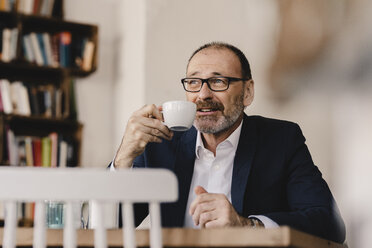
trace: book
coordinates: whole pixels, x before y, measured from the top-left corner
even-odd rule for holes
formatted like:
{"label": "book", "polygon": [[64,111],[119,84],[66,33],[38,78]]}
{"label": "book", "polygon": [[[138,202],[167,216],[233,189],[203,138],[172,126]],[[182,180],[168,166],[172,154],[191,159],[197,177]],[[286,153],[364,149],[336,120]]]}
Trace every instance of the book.
{"label": "book", "polygon": [[23,43],[24,53],[26,60],[32,63],[35,62],[35,55],[34,55],[32,46],[30,36],[28,35],[24,35],[23,38]]}
{"label": "book", "polygon": [[3,99],[2,101],[1,87],[0,89],[0,112],[4,112]]}
{"label": "book", "polygon": [[41,146],[41,139],[36,137],[32,140],[33,154],[34,162],[34,166],[41,166],[42,164]]}
{"label": "book", "polygon": [[40,15],[45,16],[47,15],[49,0],[43,0],[41,3],[40,9],[39,12]]}
{"label": "book", "polygon": [[38,65],[43,66],[44,64],[43,58],[41,50],[37,36],[37,34],[33,32],[32,31],[29,35],[31,41],[31,45],[33,52],[33,53],[35,56],[35,60]]}
{"label": "book", "polygon": [[10,98],[12,106],[13,112],[15,114],[19,114],[19,101],[18,103],[19,96],[18,98],[19,92],[19,82],[12,82],[10,85],[9,90],[10,88]]}
{"label": "book", "polygon": [[43,93],[44,93],[44,102],[45,110],[44,115],[47,117],[52,117],[53,110],[52,109],[52,89],[50,87],[46,87]]}
{"label": "book", "polygon": [[48,65],[47,61],[47,57],[45,45],[43,38],[43,35],[41,33],[37,33],[36,35],[37,37],[40,49],[43,61],[43,65]]}
{"label": "book", "polygon": [[62,140],[59,143],[59,150],[58,163],[58,167],[64,168],[67,167],[67,149],[68,145],[66,141]]}
{"label": "book", "polygon": [[92,41],[87,41],[85,44],[83,52],[83,58],[82,69],[86,71],[90,71],[92,68],[93,57],[95,45]]}
{"label": "book", "polygon": [[[62,97],[63,97],[62,93],[63,93],[61,89],[59,88],[55,90],[55,117],[57,118],[61,118],[63,117],[62,112],[63,114],[62,109]],[[0,96],[1,98],[1,94]]]}
{"label": "book", "polygon": [[45,137],[41,138],[42,147],[41,151],[42,155],[42,166],[45,167],[51,167],[51,141],[50,137]]}
{"label": "book", "polygon": [[18,29],[16,28],[14,28],[12,29],[11,30],[10,44],[9,59],[12,60],[16,58],[17,47],[18,35]]}
{"label": "book", "polygon": [[54,60],[52,52],[51,39],[49,34],[47,33],[43,33],[42,36],[45,50],[46,58],[46,64],[49,66],[53,67],[57,67],[57,65],[54,61]]}
{"label": "book", "polygon": [[41,115],[45,115],[46,110],[45,101],[45,94],[44,92],[46,88],[45,86],[39,86],[38,88],[37,86],[36,92],[38,107],[40,116]]}
{"label": "book", "polygon": [[71,66],[70,56],[70,52],[72,40],[72,36],[70,32],[61,32],[60,35],[60,44],[59,48],[60,61],[60,65],[63,67],[67,67]]}
{"label": "book", "polygon": [[31,137],[25,137],[25,144],[26,160],[26,165],[29,166],[33,166],[34,164],[33,154],[32,139]]}
{"label": "book", "polygon": [[17,159],[16,164],[19,166],[26,166],[26,153],[25,142],[25,138],[21,136],[22,137],[17,136],[15,137],[17,149]]}
{"label": "book", "polygon": [[49,134],[49,137],[51,141],[51,167],[57,167],[57,163],[58,163],[57,159],[58,153],[58,134],[56,132],[52,132],[54,133]]}
{"label": "book", "polygon": [[22,13],[23,12],[25,14],[29,15],[33,13],[33,1],[35,0],[20,0],[24,2],[23,9]]}
{"label": "book", "polygon": [[27,88],[29,99],[31,111],[32,116],[33,115],[40,115],[39,105],[37,95],[37,89],[35,87],[28,85]]}
{"label": "book", "polygon": [[30,100],[29,99],[28,91],[25,85],[20,82],[19,83],[19,96],[18,94],[19,100],[18,99],[19,105],[19,112],[21,115],[30,116],[31,114]]}
{"label": "book", "polygon": [[12,59],[10,58],[11,52],[10,53],[11,46],[11,29],[7,28],[4,28],[2,32],[2,61],[7,62],[8,62]]}
{"label": "book", "polygon": [[46,2],[48,2],[48,4],[46,8],[46,16],[51,17],[53,12],[54,4],[54,0],[50,0]]}
{"label": "book", "polygon": [[34,15],[38,15],[39,14],[40,6],[40,0],[34,0],[33,9],[33,13]]}
{"label": "book", "polygon": [[12,130],[8,127],[6,127],[7,139],[8,156],[9,160],[9,164],[12,166],[18,165],[17,164],[17,149],[15,141],[15,136]]}
{"label": "book", "polygon": [[2,99],[2,102],[5,114],[11,114],[13,111],[13,109],[10,94],[10,84],[8,80],[4,79],[2,81],[0,78],[0,87]]}
{"label": "book", "polygon": [[58,33],[51,35],[51,46],[52,52],[53,62],[56,66],[57,68],[60,64],[60,43],[59,38],[60,40],[60,34]]}

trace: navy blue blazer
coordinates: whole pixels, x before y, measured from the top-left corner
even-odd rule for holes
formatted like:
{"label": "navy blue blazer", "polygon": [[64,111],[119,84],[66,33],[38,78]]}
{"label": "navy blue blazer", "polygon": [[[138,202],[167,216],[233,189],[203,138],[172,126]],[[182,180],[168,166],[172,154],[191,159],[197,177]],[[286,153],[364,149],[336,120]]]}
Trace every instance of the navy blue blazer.
{"label": "navy blue blazer", "polygon": [[[305,142],[305,139],[298,125],[290,122],[265,118],[260,116],[249,116],[245,115],[238,146],[234,160],[231,192],[232,204],[239,215],[246,217],[253,215],[265,215],[280,225],[287,225],[296,229],[331,240],[342,243],[345,238],[345,227],[332,195],[318,168],[314,164]],[[160,143],[149,143],[143,153],[134,160],[133,167],[167,168],[174,172],[178,178],[179,188],[179,198],[177,202],[162,204],[162,224],[166,227],[183,227],[190,186],[194,167],[197,130],[194,127],[185,132],[175,132],[173,139],[169,141],[164,140]],[[136,225],[140,223],[148,213],[147,205],[142,204],[135,204]]]}

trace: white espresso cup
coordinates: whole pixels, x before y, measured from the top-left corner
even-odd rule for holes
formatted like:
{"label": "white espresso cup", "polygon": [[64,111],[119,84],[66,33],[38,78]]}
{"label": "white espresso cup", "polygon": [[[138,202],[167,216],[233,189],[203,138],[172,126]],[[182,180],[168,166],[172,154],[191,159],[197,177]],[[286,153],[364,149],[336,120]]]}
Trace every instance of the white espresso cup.
{"label": "white espresso cup", "polygon": [[193,124],[195,118],[196,112],[196,106],[193,102],[187,101],[169,101],[162,104],[164,123],[170,130],[175,131],[185,131],[191,128]]}

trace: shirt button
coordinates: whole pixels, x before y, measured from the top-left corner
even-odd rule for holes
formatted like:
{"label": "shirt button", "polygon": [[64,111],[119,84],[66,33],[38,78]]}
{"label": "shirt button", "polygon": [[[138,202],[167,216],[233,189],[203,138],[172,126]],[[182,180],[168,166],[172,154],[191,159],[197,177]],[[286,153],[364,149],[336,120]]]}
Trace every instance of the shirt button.
{"label": "shirt button", "polygon": [[215,165],[214,168],[214,170],[219,170],[220,169],[220,165]]}

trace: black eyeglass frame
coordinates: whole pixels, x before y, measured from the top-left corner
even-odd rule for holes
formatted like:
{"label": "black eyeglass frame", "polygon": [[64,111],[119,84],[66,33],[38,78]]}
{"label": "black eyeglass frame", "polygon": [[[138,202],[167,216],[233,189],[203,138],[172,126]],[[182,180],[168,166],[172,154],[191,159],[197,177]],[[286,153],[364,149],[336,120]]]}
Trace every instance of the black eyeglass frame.
{"label": "black eyeglass frame", "polygon": [[[181,82],[185,91],[190,92],[194,92],[192,93],[199,92],[202,88],[204,83],[206,83],[208,87],[211,91],[218,92],[222,92],[228,90],[231,82],[243,81],[247,81],[251,79],[249,78],[241,78],[229,77],[221,76],[219,77],[211,77],[206,79],[198,78],[192,77],[194,78],[185,78],[181,79]],[[216,90],[212,89],[208,81],[211,79],[215,79],[218,78],[223,78],[228,80],[227,83],[227,88],[222,90]],[[195,91],[191,91],[186,89],[184,81],[188,79],[197,79],[202,81],[200,82],[202,82],[199,90]]]}

